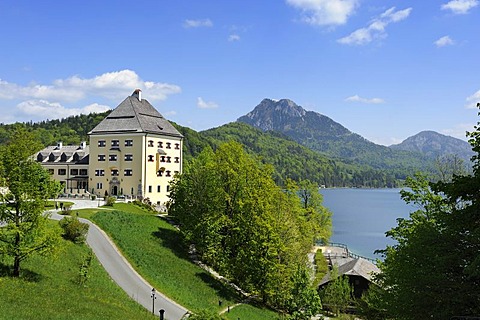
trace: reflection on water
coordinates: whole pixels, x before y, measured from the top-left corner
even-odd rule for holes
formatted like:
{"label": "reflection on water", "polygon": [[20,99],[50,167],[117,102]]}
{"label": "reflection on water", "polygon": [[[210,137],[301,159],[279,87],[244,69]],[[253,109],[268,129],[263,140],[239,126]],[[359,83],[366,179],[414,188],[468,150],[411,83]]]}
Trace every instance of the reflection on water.
{"label": "reflection on water", "polygon": [[389,230],[397,225],[396,219],[401,217],[406,218],[414,208],[408,205],[400,198],[399,189],[345,189],[321,189],[320,192],[324,197],[324,205],[332,211],[333,233],[331,241],[346,244],[350,250],[360,255],[372,258],[379,258],[379,255],[374,255],[375,250],[383,249],[389,244],[393,244],[393,241],[385,236],[385,232]]}

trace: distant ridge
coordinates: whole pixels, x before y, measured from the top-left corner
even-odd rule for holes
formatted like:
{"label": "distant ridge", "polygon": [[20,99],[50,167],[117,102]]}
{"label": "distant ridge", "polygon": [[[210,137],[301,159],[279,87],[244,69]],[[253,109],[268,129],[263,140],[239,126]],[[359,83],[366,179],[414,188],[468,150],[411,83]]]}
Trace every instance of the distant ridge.
{"label": "distant ridge", "polygon": [[429,171],[432,167],[432,162],[421,154],[407,151],[392,149],[382,145],[378,145],[349,130],[325,115],[312,111],[307,111],[288,98],[276,101],[271,99],[265,99],[249,113],[241,117],[236,121],[246,123],[262,130],[280,132],[308,148],[347,162],[370,166],[377,169],[399,169],[410,174],[419,170]]}
{"label": "distant ridge", "polygon": [[431,158],[436,158],[440,156],[452,155],[452,154],[456,155],[468,163],[474,154],[469,143],[463,140],[449,136],[433,131],[423,131],[406,139],[399,144],[391,145],[390,148],[397,150],[402,150],[416,152],[420,152]]}

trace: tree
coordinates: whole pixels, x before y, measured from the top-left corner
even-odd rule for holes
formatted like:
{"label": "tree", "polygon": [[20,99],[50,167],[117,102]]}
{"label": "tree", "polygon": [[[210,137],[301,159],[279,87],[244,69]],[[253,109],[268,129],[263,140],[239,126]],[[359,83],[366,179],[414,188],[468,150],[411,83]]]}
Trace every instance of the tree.
{"label": "tree", "polygon": [[292,276],[293,286],[291,290],[291,298],[288,304],[288,310],[290,314],[290,319],[301,320],[299,319],[310,320],[314,316],[315,316],[321,311],[322,305],[317,290],[311,286],[310,274],[306,268],[298,267]]}
{"label": "tree", "polygon": [[75,243],[84,243],[86,239],[89,228],[89,226],[87,223],[83,223],[76,217],[66,217],[59,221],[60,226],[63,230],[63,237],[67,240],[69,240]]}
{"label": "tree", "polygon": [[[307,255],[312,245],[311,233],[303,231],[316,229],[311,225],[318,222],[313,219],[307,219],[298,196],[298,188],[283,190],[276,185],[272,177],[273,171],[272,167],[262,163],[244,151],[240,144],[233,142],[220,145],[215,152],[209,147],[205,148],[197,158],[188,163],[183,174],[177,176],[171,186],[169,209],[169,213],[179,220],[181,231],[189,243],[193,243],[200,258],[225,276],[233,280],[245,290],[257,295],[265,302],[281,310],[286,310],[291,303],[292,290],[299,285],[311,284],[309,277],[292,277],[299,268],[305,268],[307,264]],[[310,308],[314,308],[314,304],[301,303],[304,309],[303,313],[308,313]]]}
{"label": "tree", "polygon": [[470,143],[475,154],[472,159],[474,162],[473,173],[468,175],[453,175],[451,181],[442,181],[435,183],[429,183],[425,176],[419,175],[412,179],[408,179],[407,184],[412,190],[402,192],[402,198],[407,202],[415,205],[420,209],[411,213],[409,219],[398,219],[398,226],[386,233],[397,242],[382,251],[386,259],[379,266],[382,272],[376,277],[383,290],[381,301],[390,317],[398,319],[448,319],[454,316],[472,316],[480,314],[480,233],[480,122],[473,132],[468,134]]}
{"label": "tree", "polygon": [[44,207],[47,199],[59,193],[61,186],[58,182],[53,181],[47,171],[29,157],[40,148],[32,135],[24,130],[20,129],[12,133],[10,140],[0,151],[0,174],[5,192],[0,195],[0,218],[6,225],[0,228],[0,253],[12,256],[14,261],[13,270],[13,275],[17,277],[20,275],[20,263],[34,253],[45,254],[54,251],[60,239],[60,233],[58,229],[47,227],[48,217],[43,215]]}
{"label": "tree", "polygon": [[328,241],[331,235],[332,226],[331,217],[331,212],[322,205],[323,201],[323,197],[318,190],[318,185],[308,180],[302,180],[298,186],[298,191],[303,209],[305,218],[309,226],[314,227],[310,231],[313,240],[317,240]]}
{"label": "tree", "polygon": [[330,277],[331,281],[321,290],[320,295],[324,305],[328,307],[337,316],[341,313],[345,312],[347,308],[353,301],[353,289],[349,282],[348,277],[343,275],[339,275],[338,271],[338,267],[334,266],[334,267],[330,272]]}

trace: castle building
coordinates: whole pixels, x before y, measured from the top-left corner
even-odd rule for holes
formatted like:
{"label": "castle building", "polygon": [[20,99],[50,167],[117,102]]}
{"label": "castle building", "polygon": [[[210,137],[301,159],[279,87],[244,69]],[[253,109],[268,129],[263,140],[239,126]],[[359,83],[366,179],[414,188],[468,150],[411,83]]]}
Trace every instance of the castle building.
{"label": "castle building", "polygon": [[[75,156],[80,151],[67,153],[61,148],[57,150],[53,147],[47,147],[35,155],[36,159],[49,170],[53,170],[53,177],[65,184],[65,193],[73,193],[81,191],[103,197],[108,195],[144,199],[148,198],[153,204],[163,204],[168,201],[169,183],[175,175],[182,172],[183,155],[182,157],[183,137],[147,100],[141,98],[141,90],[137,89],[132,95],[128,97],[121,103],[89,133],[90,146],[84,146],[86,152],[83,157]],[[82,165],[85,170],[85,161],[88,172],[71,171]],[[75,165],[71,162],[77,159]]]}
{"label": "castle building", "polygon": [[47,169],[54,179],[61,182],[64,186],[64,193],[79,193],[88,190],[89,154],[89,147],[84,141],[78,146],[64,146],[61,141],[55,146],[49,146],[35,154],[34,158],[37,162],[41,163],[43,167]]}

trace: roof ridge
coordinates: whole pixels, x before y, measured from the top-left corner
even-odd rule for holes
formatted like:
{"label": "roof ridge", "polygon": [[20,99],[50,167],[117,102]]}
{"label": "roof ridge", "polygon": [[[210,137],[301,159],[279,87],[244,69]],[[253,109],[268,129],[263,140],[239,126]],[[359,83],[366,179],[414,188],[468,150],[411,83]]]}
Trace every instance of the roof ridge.
{"label": "roof ridge", "polygon": [[139,114],[136,109],[132,101],[134,98],[133,96],[129,96],[128,98],[131,106],[135,115],[135,119],[142,131],[145,131],[142,124],[139,119]]}

